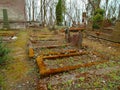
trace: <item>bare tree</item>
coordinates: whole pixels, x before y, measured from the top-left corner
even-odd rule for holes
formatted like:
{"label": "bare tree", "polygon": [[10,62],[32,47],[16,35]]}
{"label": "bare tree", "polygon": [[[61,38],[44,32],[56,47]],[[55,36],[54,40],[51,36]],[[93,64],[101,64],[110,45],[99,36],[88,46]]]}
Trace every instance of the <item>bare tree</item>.
{"label": "bare tree", "polygon": [[34,16],[35,12],[33,11],[35,11],[35,7],[34,4],[35,4],[34,0],[32,0],[32,21],[34,21]]}
{"label": "bare tree", "polygon": [[[118,7],[120,3],[119,4],[119,0],[114,0],[110,1],[110,0],[82,0],[79,2],[76,0],[68,0],[70,1],[63,0],[64,4],[67,3],[66,6],[64,13],[63,17],[64,15],[64,18],[65,16],[64,21],[66,21],[70,23],[73,21],[77,21],[76,22],[81,20],[82,12],[85,11],[84,8],[86,8],[86,10],[88,17],[90,18],[94,15],[94,11],[98,8],[100,8],[105,9],[106,13],[106,18],[111,18],[115,16],[117,19],[119,15],[118,16],[119,9]],[[55,8],[58,1],[59,0],[26,0],[26,6],[27,18],[29,21],[34,20],[32,21],[36,21],[36,19],[40,21],[42,25],[47,24],[51,24],[49,23],[53,24],[56,20],[55,13]],[[104,2],[104,4],[101,4],[101,2]],[[82,3],[82,7],[81,5],[80,3]],[[39,5],[38,3],[39,1]]]}

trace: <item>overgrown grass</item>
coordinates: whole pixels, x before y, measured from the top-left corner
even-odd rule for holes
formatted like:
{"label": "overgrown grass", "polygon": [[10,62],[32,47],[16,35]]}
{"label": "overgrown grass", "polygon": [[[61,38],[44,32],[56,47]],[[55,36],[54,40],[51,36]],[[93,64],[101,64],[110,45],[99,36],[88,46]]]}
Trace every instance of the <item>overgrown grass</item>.
{"label": "overgrown grass", "polygon": [[93,50],[105,55],[111,57],[116,57],[120,56],[120,52],[113,48],[108,46],[105,46],[105,43],[104,45],[99,43],[100,42],[91,41],[93,40],[84,39],[83,43]]}
{"label": "overgrown grass", "polygon": [[5,86],[4,77],[2,73],[0,71],[0,90],[4,90]]}
{"label": "overgrown grass", "polygon": [[[28,62],[24,61],[27,59],[27,54],[26,52],[27,48],[26,50],[27,40],[28,36],[26,31],[19,31],[18,35],[16,36],[18,37],[16,41],[14,41],[11,43],[7,43],[7,45],[11,50],[10,56],[9,60],[10,59],[9,63],[7,63],[6,67],[4,67],[0,68],[0,76],[1,74],[0,81],[1,86],[0,84],[0,86],[3,87],[7,88],[7,90],[14,90],[12,89],[8,89],[10,88],[11,83],[9,82],[16,82],[20,80],[20,79],[24,77],[25,73],[26,71],[27,73],[28,65],[29,64],[25,64]],[[7,80],[2,80],[5,78]],[[5,76],[3,79],[4,74]],[[12,55],[12,59],[11,57]]]}
{"label": "overgrown grass", "polygon": [[3,79],[3,78],[0,74],[0,90],[2,89]]}
{"label": "overgrown grass", "polygon": [[8,55],[10,51],[3,42],[1,38],[0,41],[0,64],[1,64],[5,63],[8,59]]}

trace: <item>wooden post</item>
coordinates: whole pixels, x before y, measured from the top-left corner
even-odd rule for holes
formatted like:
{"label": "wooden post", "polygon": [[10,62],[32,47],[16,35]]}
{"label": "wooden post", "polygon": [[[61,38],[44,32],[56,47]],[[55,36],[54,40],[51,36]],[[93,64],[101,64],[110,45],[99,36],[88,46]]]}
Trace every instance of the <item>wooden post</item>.
{"label": "wooden post", "polygon": [[66,42],[70,43],[70,32],[68,28],[66,29],[65,30],[65,36]]}
{"label": "wooden post", "polygon": [[86,12],[83,12],[82,15],[82,22],[85,28],[86,26]]}
{"label": "wooden post", "polygon": [[78,34],[78,48],[81,49],[82,47],[82,45],[83,37],[81,29]]}

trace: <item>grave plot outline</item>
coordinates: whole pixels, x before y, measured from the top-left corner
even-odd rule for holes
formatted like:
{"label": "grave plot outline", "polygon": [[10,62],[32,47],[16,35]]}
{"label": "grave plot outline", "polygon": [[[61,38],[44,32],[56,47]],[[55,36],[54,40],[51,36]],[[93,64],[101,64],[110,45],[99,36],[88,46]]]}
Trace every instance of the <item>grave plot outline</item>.
{"label": "grave plot outline", "polygon": [[[69,55],[67,56],[64,55],[66,54],[61,54],[60,53],[58,57],[55,56],[55,58],[54,57],[54,54],[51,59],[51,56],[47,56],[41,55],[36,58],[37,63],[39,68],[39,71],[40,75],[45,76],[58,73],[67,71],[72,70],[73,70],[83,67],[90,67],[91,66],[100,64],[108,62],[110,60],[104,60],[91,62],[87,63],[81,64],[70,66],[65,66],[58,68],[54,69],[53,67],[53,69],[47,68],[47,66],[44,62],[45,59],[48,59],[53,60],[53,59],[62,57],[62,56],[65,57],[70,57],[70,55],[68,54],[65,55]],[[83,53],[79,53],[78,55],[84,55],[87,53],[85,52],[81,52]],[[98,55],[99,57],[104,58],[100,55]],[[97,54],[99,53],[93,53],[97,55]],[[72,53],[70,54],[74,54],[76,53]]]}

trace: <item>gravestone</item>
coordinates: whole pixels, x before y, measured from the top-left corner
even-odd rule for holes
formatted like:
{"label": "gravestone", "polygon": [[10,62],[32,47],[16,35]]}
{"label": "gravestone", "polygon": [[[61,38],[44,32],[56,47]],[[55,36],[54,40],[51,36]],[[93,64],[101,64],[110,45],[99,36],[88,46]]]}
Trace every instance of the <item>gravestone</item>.
{"label": "gravestone", "polygon": [[120,21],[117,21],[115,25],[115,28],[112,34],[112,35],[111,39],[115,41],[116,42],[120,42]]}
{"label": "gravestone", "polygon": [[93,27],[93,23],[90,21],[89,21],[86,26],[86,29],[90,31],[93,30],[92,25]]}
{"label": "gravestone", "polygon": [[70,40],[70,32],[68,28],[66,28],[65,31],[65,38],[66,42],[68,42],[69,44]]}
{"label": "gravestone", "polygon": [[72,40],[70,40],[72,45],[78,47],[80,50],[82,47],[82,43],[83,39],[82,36],[83,38],[82,31],[80,31],[72,35],[70,39]]}
{"label": "gravestone", "polygon": [[10,27],[8,19],[8,16],[7,9],[3,9],[3,29],[9,29]]}

